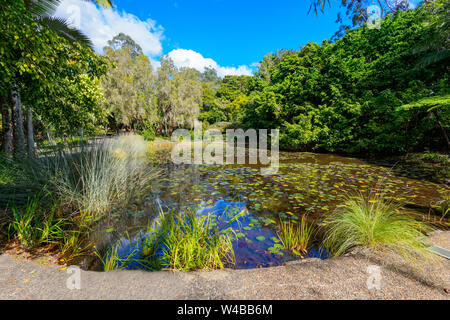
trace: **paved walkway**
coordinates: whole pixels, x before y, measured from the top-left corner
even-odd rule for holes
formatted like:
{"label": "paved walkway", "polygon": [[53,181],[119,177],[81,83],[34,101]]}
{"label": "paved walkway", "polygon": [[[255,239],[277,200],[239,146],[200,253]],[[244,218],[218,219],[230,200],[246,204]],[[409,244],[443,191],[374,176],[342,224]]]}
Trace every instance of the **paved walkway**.
{"label": "paved walkway", "polygon": [[[67,285],[68,280],[73,279],[77,276],[55,266],[46,266],[30,261],[23,261],[7,254],[0,255],[0,299],[449,299],[448,289],[450,288],[450,261],[442,259],[440,264],[419,266],[412,269],[401,264],[393,258],[368,256],[362,252],[357,252],[347,256],[321,261],[317,259],[308,259],[273,268],[246,270],[222,270],[210,272],[183,273],[167,271],[158,272],[126,271],[102,272],[80,271],[80,281],[81,289],[69,289]],[[436,244],[441,245],[448,243],[450,239],[450,233],[446,232],[436,235]],[[377,282],[377,271],[381,276]]]}

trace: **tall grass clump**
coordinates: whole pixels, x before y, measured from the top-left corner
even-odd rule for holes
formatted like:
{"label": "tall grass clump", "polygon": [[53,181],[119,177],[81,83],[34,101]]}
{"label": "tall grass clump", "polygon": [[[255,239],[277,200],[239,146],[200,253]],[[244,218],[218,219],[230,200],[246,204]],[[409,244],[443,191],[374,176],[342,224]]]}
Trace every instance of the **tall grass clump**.
{"label": "tall grass clump", "polygon": [[120,247],[120,243],[116,243],[108,249],[106,253],[102,255],[98,251],[94,252],[100,260],[104,271],[109,271],[117,269],[137,269],[152,270],[169,269],[181,271],[208,270],[219,269],[235,264],[235,259],[232,242],[233,238],[233,231],[230,225],[239,218],[244,211],[239,212],[231,217],[231,219],[219,227],[211,215],[202,215],[193,210],[176,212],[172,211],[166,212],[161,211],[158,217],[144,230],[138,234],[135,242],[131,242],[128,247]]}
{"label": "tall grass clump", "polygon": [[402,210],[402,204],[386,200],[383,194],[378,195],[371,193],[367,196],[361,195],[349,196],[344,206],[338,208],[324,220],[325,232],[324,244],[328,251],[338,256],[355,247],[361,246],[381,250],[388,250],[396,252],[410,262],[419,258],[432,258],[433,256],[427,249],[427,245],[424,241],[425,233],[431,230],[429,226],[424,223],[413,218]]}
{"label": "tall grass clump", "polygon": [[181,271],[204,270],[219,269],[224,268],[228,264],[233,264],[235,259],[232,244],[231,235],[226,227],[219,229],[214,225],[213,220],[210,215],[199,216],[195,211],[189,210],[189,211],[176,214],[171,213],[162,215],[160,220],[161,225],[155,237],[156,241],[156,247],[161,248],[160,256],[162,267],[169,268]]}
{"label": "tall grass clump", "polygon": [[305,216],[302,216],[302,220],[298,223],[294,223],[290,221],[286,223],[280,222],[280,230],[277,234],[283,245],[286,250],[290,253],[296,255],[301,255],[306,252],[312,236],[314,229],[314,225],[307,223]]}
{"label": "tall grass clump", "polygon": [[119,246],[118,245],[114,245],[111,249],[106,252],[105,255],[101,255],[96,249],[93,253],[100,259],[103,270],[103,271],[107,272],[119,269],[121,265],[121,260],[118,253]]}
{"label": "tall grass clump", "polygon": [[83,217],[90,216],[100,216],[108,212],[112,206],[119,206],[129,203],[131,199],[135,199],[148,188],[150,180],[154,178],[156,174],[147,164],[146,154],[148,150],[148,145],[142,137],[130,135],[95,144],[86,148],[83,152],[73,155],[69,154],[62,158],[55,181],[56,190],[62,202],[76,211]]}
{"label": "tall grass clump", "polygon": [[44,197],[39,194],[32,197],[29,197],[27,203],[24,207],[19,208],[15,206],[12,207],[12,215],[8,227],[8,233],[10,237],[14,237],[20,246],[27,249],[31,249],[43,244],[54,244],[63,239],[64,235],[63,227],[64,219],[56,218],[54,212],[54,208],[50,208],[47,213],[43,213],[43,209],[41,206]]}

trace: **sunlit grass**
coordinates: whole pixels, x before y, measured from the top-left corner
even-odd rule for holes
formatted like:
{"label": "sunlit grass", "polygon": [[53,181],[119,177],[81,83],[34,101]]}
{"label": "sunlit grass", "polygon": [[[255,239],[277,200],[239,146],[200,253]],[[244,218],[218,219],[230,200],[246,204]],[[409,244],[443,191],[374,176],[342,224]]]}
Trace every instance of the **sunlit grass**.
{"label": "sunlit grass", "polygon": [[433,258],[433,255],[427,249],[427,245],[424,240],[425,233],[431,231],[431,228],[426,224],[413,218],[402,210],[402,204],[392,202],[385,199],[383,194],[375,195],[371,193],[369,196],[359,195],[353,196],[349,196],[344,206],[338,208],[328,216],[324,222],[325,226],[325,235],[324,244],[327,250],[337,256],[342,254],[355,247],[360,246],[383,250],[391,250],[399,254],[411,262],[419,258]]}
{"label": "sunlit grass", "polygon": [[78,211],[82,217],[91,216],[100,216],[106,213],[114,206],[120,206],[126,204],[132,199],[138,198],[148,187],[151,180],[158,174],[147,165],[146,154],[148,150],[148,145],[140,136],[125,136],[112,141],[99,144],[74,157],[68,156],[58,174],[55,182],[57,193],[62,202],[73,209]]}
{"label": "sunlit grass", "polygon": [[305,216],[301,216],[303,217],[299,223],[295,223],[291,221],[285,222],[287,223],[280,222],[280,230],[277,234],[283,245],[286,251],[292,254],[296,255],[300,255],[304,254],[307,250],[309,244],[314,230],[314,225],[307,223]]}
{"label": "sunlit grass", "polygon": [[100,259],[103,270],[104,271],[106,272],[115,270],[120,268],[121,262],[122,262],[118,254],[118,245],[114,245],[111,249],[106,252],[103,256],[96,250],[94,252],[96,256]]}
{"label": "sunlit grass", "polygon": [[233,248],[233,231],[230,225],[242,215],[244,211],[233,213],[231,219],[223,225],[218,227],[214,218],[210,215],[199,215],[194,209],[181,212],[161,212],[152,224],[138,234],[136,246],[133,252],[126,257],[120,257],[117,244],[113,245],[104,255],[97,254],[105,271],[124,268],[140,268],[148,270],[170,269],[180,271],[208,270],[221,269],[235,264],[235,258]]}
{"label": "sunlit grass", "polygon": [[155,236],[157,247],[162,248],[160,259],[163,267],[181,271],[204,270],[219,269],[224,268],[226,264],[234,264],[235,260],[232,244],[231,236],[226,228],[221,230],[214,226],[211,216],[198,216],[195,211],[189,211],[177,214],[171,213],[162,215],[159,230]]}
{"label": "sunlit grass", "polygon": [[46,197],[39,194],[32,197],[29,197],[26,205],[21,208],[14,206],[12,208],[12,215],[8,227],[8,236],[15,238],[19,245],[28,250],[43,244],[54,244],[63,239],[64,235],[63,227],[64,219],[56,218],[54,208],[45,208],[47,212],[46,214],[42,212],[41,204]]}

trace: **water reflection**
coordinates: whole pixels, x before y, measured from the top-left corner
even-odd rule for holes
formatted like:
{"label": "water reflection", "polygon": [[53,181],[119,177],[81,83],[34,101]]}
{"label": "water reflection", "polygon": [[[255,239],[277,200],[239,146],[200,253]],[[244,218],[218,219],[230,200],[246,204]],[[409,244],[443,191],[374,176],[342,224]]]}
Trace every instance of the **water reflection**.
{"label": "water reflection", "polygon": [[[258,165],[175,165],[168,163],[160,164],[161,178],[152,181],[149,193],[141,199],[136,199],[126,212],[114,212],[98,225],[93,240],[106,248],[120,240],[120,255],[125,256],[132,253],[144,228],[156,218],[161,208],[166,212],[172,210],[176,212],[190,208],[198,211],[198,214],[211,214],[220,217],[231,208],[246,208],[250,212],[232,227],[236,230],[236,238],[233,245],[235,252],[237,268],[254,268],[278,265],[292,258],[285,253],[276,235],[277,225],[282,221],[298,221],[302,216],[306,216],[309,222],[318,221],[342,202],[348,192],[383,192],[391,199],[410,203],[428,210],[429,206],[447,196],[450,190],[447,186],[422,180],[398,176],[392,170],[357,159],[333,155],[306,153],[280,153],[280,169],[277,175],[269,176],[261,176]],[[308,252],[309,257],[327,258],[326,253],[313,245]],[[130,264],[127,268],[135,268],[139,266]],[[104,232],[113,228],[114,232]]]}

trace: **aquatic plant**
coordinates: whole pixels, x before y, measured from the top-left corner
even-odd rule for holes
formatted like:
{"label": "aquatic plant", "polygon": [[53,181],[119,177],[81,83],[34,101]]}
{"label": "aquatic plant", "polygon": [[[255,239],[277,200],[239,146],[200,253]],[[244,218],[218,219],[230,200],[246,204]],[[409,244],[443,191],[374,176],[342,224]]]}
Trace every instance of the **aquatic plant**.
{"label": "aquatic plant", "polygon": [[94,254],[100,259],[102,267],[104,272],[112,271],[120,268],[121,262],[121,260],[118,253],[119,246],[117,245],[113,245],[111,249],[106,251],[105,255],[102,256],[96,248],[95,247]]}
{"label": "aquatic plant", "polygon": [[286,251],[292,254],[296,255],[300,255],[304,254],[307,250],[308,245],[311,239],[314,229],[314,225],[307,223],[305,216],[302,216],[300,223],[293,223],[292,221],[288,221],[284,223],[280,220],[280,230],[277,234],[283,245]]}
{"label": "aquatic plant", "polygon": [[21,208],[14,206],[12,208],[12,215],[8,227],[8,235],[15,238],[22,247],[27,248],[32,248],[44,244],[50,244],[55,243],[63,238],[63,228],[62,230],[63,219],[55,217],[52,207],[47,215],[38,211],[41,209],[41,203],[45,197],[40,193],[28,198],[27,204]]}
{"label": "aquatic plant", "polygon": [[367,197],[360,194],[353,196],[348,196],[344,206],[339,207],[324,220],[325,232],[324,245],[328,251],[338,256],[348,251],[349,249],[360,246],[370,247],[379,250],[390,250],[399,254],[411,262],[420,257],[425,258],[432,258],[433,256],[427,249],[427,245],[424,240],[424,234],[432,229],[428,225],[415,219],[402,210],[402,204],[386,200],[383,194],[378,194],[370,193]]}
{"label": "aquatic plant", "polygon": [[58,241],[59,247],[58,253],[59,253],[61,263],[62,262],[68,262],[75,261],[81,257],[88,255],[92,248],[92,244],[88,241],[87,237],[89,230],[86,225],[81,225],[78,223],[73,221],[69,221],[71,222],[66,224],[63,230],[63,237]]}
{"label": "aquatic plant", "polygon": [[56,207],[53,207],[48,210],[48,213],[44,215],[42,222],[41,233],[39,243],[42,244],[56,244],[60,242],[60,241],[64,239],[64,231],[67,226],[65,219],[55,217]]}
{"label": "aquatic plant", "polygon": [[25,209],[19,209],[15,206],[12,207],[13,216],[11,221],[8,227],[8,234],[15,236],[19,244],[24,247],[27,248],[34,246],[40,237],[40,232],[37,226],[36,212],[38,208],[40,202],[38,197],[34,196],[29,198],[26,205]]}
{"label": "aquatic plant", "polygon": [[234,264],[235,261],[230,231],[225,225],[221,230],[213,225],[213,220],[210,215],[200,216],[193,210],[190,210],[176,214],[172,212],[161,215],[160,229],[155,236],[156,247],[161,248],[159,253],[159,258],[163,267],[183,271],[219,269],[223,268],[228,264]]}
{"label": "aquatic plant", "polygon": [[102,256],[98,251],[94,252],[100,259],[105,271],[117,269],[130,269],[159,270],[163,268],[184,271],[220,269],[228,265],[233,265],[235,261],[232,243],[233,239],[233,231],[231,225],[247,211],[237,208],[231,212],[226,209],[223,214],[226,221],[218,223],[213,214],[203,214],[201,210],[188,209],[184,211],[174,212],[173,210],[165,212],[161,209],[160,214],[146,228],[142,230],[132,239],[124,238],[110,247]]}

